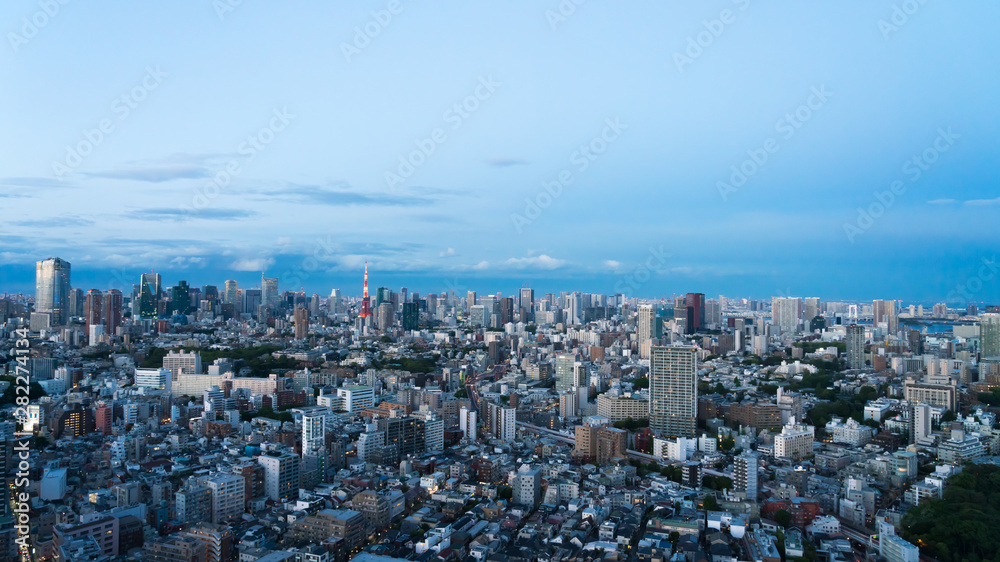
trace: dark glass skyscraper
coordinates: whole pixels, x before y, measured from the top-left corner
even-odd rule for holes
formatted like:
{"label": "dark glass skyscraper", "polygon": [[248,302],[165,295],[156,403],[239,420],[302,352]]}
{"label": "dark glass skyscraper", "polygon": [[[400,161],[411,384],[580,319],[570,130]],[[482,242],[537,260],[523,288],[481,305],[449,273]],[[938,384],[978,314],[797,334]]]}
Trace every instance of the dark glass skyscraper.
{"label": "dark glass skyscraper", "polygon": [[689,293],[685,296],[686,318],[686,333],[693,334],[705,327],[705,296],[701,293]]}
{"label": "dark glass skyscraper", "polygon": [[180,280],[176,286],[172,287],[170,291],[171,295],[171,311],[178,314],[187,314],[190,310],[191,306],[190,289],[188,283],[184,280]]}
{"label": "dark glass skyscraper", "polygon": [[156,318],[158,315],[161,287],[161,282],[160,275],[155,273],[143,273],[140,279],[139,310],[140,317],[144,319],[149,319]]}

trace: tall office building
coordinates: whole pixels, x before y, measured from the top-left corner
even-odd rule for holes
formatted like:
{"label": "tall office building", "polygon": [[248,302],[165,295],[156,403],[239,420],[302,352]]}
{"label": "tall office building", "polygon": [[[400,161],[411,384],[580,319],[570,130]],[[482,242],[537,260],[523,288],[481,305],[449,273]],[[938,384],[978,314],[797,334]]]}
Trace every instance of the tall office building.
{"label": "tall office building", "polygon": [[83,316],[85,297],[82,289],[76,288],[71,288],[70,290],[68,302],[68,317],[78,317]]}
{"label": "tall office building", "polygon": [[294,311],[294,337],[299,340],[306,339],[308,335],[309,321],[309,310],[303,307],[297,307]]}
{"label": "tall office building", "polygon": [[772,319],[771,324],[777,327],[782,332],[797,332],[799,324],[800,312],[802,305],[802,299],[793,297],[772,297]]}
{"label": "tall office building", "polygon": [[238,284],[236,280],[225,280],[223,303],[231,304],[238,309],[239,301],[239,295]]}
{"label": "tall office building", "polygon": [[534,322],[534,292],[532,288],[521,288],[519,292],[519,299],[520,321],[525,323]]}
{"label": "tall office building", "polygon": [[262,304],[271,307],[278,306],[280,297],[279,294],[279,285],[278,287],[279,278],[267,278],[262,275],[261,289],[262,291]]}
{"label": "tall office building", "polygon": [[693,334],[705,328],[705,295],[701,293],[688,293],[685,297],[686,321],[686,333]]}
{"label": "tall office building", "polygon": [[873,300],[873,324],[876,326],[884,321],[887,324],[889,333],[894,334],[898,331],[898,324],[897,301],[893,300]]}
{"label": "tall office building", "polygon": [[302,456],[318,456],[321,450],[325,445],[325,424],[326,416],[322,414],[307,414],[302,416]]}
{"label": "tall office building", "polygon": [[469,311],[472,307],[476,305],[476,300],[477,298],[476,291],[468,291],[466,298],[466,310]]}
{"label": "tall office building", "polygon": [[256,317],[260,306],[262,305],[262,293],[260,289],[245,289],[242,293],[242,305],[240,308],[241,314],[249,314],[254,317]]}
{"label": "tall office building", "polygon": [[123,296],[120,290],[116,289],[110,289],[103,295],[102,312],[102,319],[105,329],[105,333],[110,336],[114,336],[121,325],[122,319],[122,309],[124,305]]}
{"label": "tall office building", "polygon": [[1000,357],[1000,314],[996,313],[984,313],[981,317],[981,357],[988,358]]}
{"label": "tall office building", "polygon": [[379,329],[385,331],[391,329],[395,322],[394,308],[392,302],[382,302],[377,308],[377,325]]}
{"label": "tall office building", "polygon": [[36,275],[35,312],[51,314],[51,326],[61,326],[67,323],[69,316],[70,274],[71,267],[70,263],[59,258],[50,258],[36,262]]}
{"label": "tall office building", "polygon": [[653,305],[639,305],[638,312],[637,340],[640,358],[647,359],[650,357],[650,349],[651,345],[654,316]]}
{"label": "tall office building", "polygon": [[650,411],[650,427],[659,434],[674,437],[694,438],[696,434],[697,408],[697,349],[693,347],[675,346],[652,346],[651,351],[651,358],[649,379]]}
{"label": "tall office building", "polygon": [[555,369],[556,373],[556,391],[561,392],[572,389],[576,386],[576,358],[574,354],[559,354],[556,359],[556,364]]}
{"label": "tall office building", "polygon": [[747,450],[735,457],[733,478],[735,490],[744,494],[749,501],[756,502],[758,498],[759,482],[759,478],[758,457],[756,452]]}
{"label": "tall office building", "polygon": [[847,327],[846,345],[848,368],[853,369],[865,369],[865,327],[857,324],[853,324]]}
{"label": "tall office building", "polygon": [[86,292],[83,317],[89,334],[90,327],[96,325],[102,325],[103,300],[101,291],[96,289],[91,289]]}
{"label": "tall office building", "polygon": [[419,304],[416,302],[410,302],[402,304],[402,328],[407,331],[419,329]]}
{"label": "tall office building", "polygon": [[171,287],[170,292],[171,299],[170,306],[171,312],[178,314],[188,314],[191,308],[191,294],[189,284],[184,280],[179,280],[177,286]]}
{"label": "tall office building", "polygon": [[144,319],[152,319],[157,317],[159,313],[159,306],[161,290],[161,279],[160,274],[154,273],[145,273],[140,276],[139,313],[140,317]]}
{"label": "tall office building", "polygon": [[327,308],[329,313],[334,314],[341,312],[341,290],[337,288],[331,289],[331,293],[328,299]]}
{"label": "tall office building", "polygon": [[299,457],[284,452],[273,454],[263,454],[258,457],[258,462],[264,467],[265,493],[271,500],[280,501],[297,498],[299,485]]}
{"label": "tall office building", "polygon": [[803,299],[804,305],[804,320],[807,325],[816,317],[820,315],[820,297],[807,297]]}

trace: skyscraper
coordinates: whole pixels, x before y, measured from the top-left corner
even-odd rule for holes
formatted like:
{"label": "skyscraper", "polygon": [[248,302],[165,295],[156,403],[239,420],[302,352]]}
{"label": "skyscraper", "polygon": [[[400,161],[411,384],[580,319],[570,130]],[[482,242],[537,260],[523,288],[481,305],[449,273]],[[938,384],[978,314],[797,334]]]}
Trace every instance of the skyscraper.
{"label": "skyscraper", "polygon": [[519,308],[522,322],[528,323],[534,321],[534,292],[532,288],[521,288],[519,292]]}
{"label": "skyscraper", "polygon": [[68,317],[78,317],[83,316],[85,297],[83,291],[78,288],[71,288],[69,295]]}
{"label": "skyscraper", "polygon": [[704,328],[705,324],[705,296],[701,293],[688,293],[685,297],[686,319],[686,333],[692,334]]}
{"label": "skyscraper", "polygon": [[557,356],[555,369],[556,373],[556,391],[559,392],[572,389],[575,385],[575,369],[576,357],[572,354],[561,354]]}
{"label": "skyscraper", "polygon": [[262,304],[272,307],[276,307],[279,303],[280,296],[278,282],[280,278],[267,278],[262,275],[261,289],[262,291]]}
{"label": "skyscraper", "polygon": [[223,301],[228,304],[232,304],[235,308],[239,309],[239,294],[238,285],[236,280],[226,280],[225,285]]}
{"label": "skyscraper", "polygon": [[652,305],[640,305],[638,309],[637,341],[640,358],[647,359],[650,357],[650,351],[652,335],[652,330],[654,314]]}
{"label": "skyscraper", "polygon": [[294,325],[295,339],[301,340],[306,338],[308,334],[309,322],[309,310],[303,307],[297,307],[294,312]]}
{"label": "skyscraper", "polygon": [[334,314],[341,312],[340,308],[341,302],[341,290],[337,288],[331,289],[331,293],[328,299],[327,308],[329,313]]}
{"label": "skyscraper", "polygon": [[123,296],[120,290],[116,289],[110,289],[103,295],[102,312],[102,319],[105,329],[105,333],[110,336],[114,336],[121,325],[122,318]]}
{"label": "skyscraper", "polygon": [[873,324],[876,326],[884,321],[887,325],[889,333],[894,334],[898,331],[898,324],[897,301],[893,300],[873,300]]}
{"label": "skyscraper", "polygon": [[36,262],[36,279],[35,312],[51,314],[51,322],[52,326],[66,325],[69,315],[70,273],[71,267],[70,263],[59,258],[50,258]]}
{"label": "skyscraper", "polygon": [[273,454],[263,454],[258,457],[258,462],[264,467],[265,493],[270,500],[281,501],[297,498],[300,481],[299,474],[299,457],[283,452]]}
{"label": "skyscraper", "polygon": [[154,273],[143,273],[140,279],[139,312],[140,317],[146,319],[157,318],[159,311],[159,307],[161,288],[161,279],[160,274]]}
{"label": "skyscraper", "polygon": [[772,319],[771,324],[777,327],[782,332],[797,332],[799,323],[800,311],[802,307],[802,299],[791,297],[772,297]]}
{"label": "skyscraper", "polygon": [[191,306],[190,291],[188,283],[184,280],[180,280],[177,286],[170,288],[171,300],[170,306],[173,313],[180,314],[187,314],[190,310]]}
{"label": "skyscraper", "polygon": [[996,313],[984,313],[981,317],[981,357],[1000,357],[1000,314]]}
{"label": "skyscraper", "polygon": [[87,290],[84,307],[84,315],[85,323],[89,332],[90,327],[94,325],[102,325],[102,311],[103,307],[101,291],[96,289]]}
{"label": "skyscraper", "polygon": [[697,349],[693,347],[673,346],[653,346],[651,350],[651,359],[649,380],[650,410],[650,426],[654,432],[671,437],[680,437],[693,438],[696,433],[697,409]]}
{"label": "skyscraper", "polygon": [[257,316],[258,309],[262,303],[262,295],[260,289],[244,289],[242,296],[242,305],[240,309],[241,313],[248,314],[255,317]]}
{"label": "skyscraper", "polygon": [[402,304],[402,326],[403,330],[415,330],[419,329],[419,304],[415,302],[408,302]]}
{"label": "skyscraper", "polygon": [[847,327],[847,340],[846,345],[848,368],[853,369],[861,369],[865,368],[864,350],[865,346],[865,327],[859,325],[853,324]]}
{"label": "skyscraper", "polygon": [[471,307],[476,305],[477,297],[476,291],[468,291],[466,299],[466,309],[467,311],[471,310]]}

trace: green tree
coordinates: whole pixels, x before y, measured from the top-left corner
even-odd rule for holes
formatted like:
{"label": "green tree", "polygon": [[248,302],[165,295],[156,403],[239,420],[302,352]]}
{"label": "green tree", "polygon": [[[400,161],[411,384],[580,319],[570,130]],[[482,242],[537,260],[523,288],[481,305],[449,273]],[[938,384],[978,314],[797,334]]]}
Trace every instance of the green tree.
{"label": "green tree", "polygon": [[779,524],[782,527],[787,529],[790,524],[792,519],[791,514],[787,510],[781,509],[776,512],[774,518],[775,522]]}
{"label": "green tree", "polygon": [[726,393],[726,389],[722,383],[720,382],[715,385],[715,389],[714,390],[716,394],[725,395]]}
{"label": "green tree", "polygon": [[720,507],[714,495],[710,494],[705,496],[703,503],[704,508],[709,511],[719,511]]}

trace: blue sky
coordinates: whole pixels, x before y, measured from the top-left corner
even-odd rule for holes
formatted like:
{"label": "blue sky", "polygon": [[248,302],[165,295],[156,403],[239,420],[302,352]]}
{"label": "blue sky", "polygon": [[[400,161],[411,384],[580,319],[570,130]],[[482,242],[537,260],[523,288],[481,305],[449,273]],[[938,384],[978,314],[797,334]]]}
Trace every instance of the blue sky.
{"label": "blue sky", "polygon": [[[694,3],[533,1],[495,3],[329,2],[264,3],[247,0],[227,11],[208,0],[120,5],[69,2],[50,17],[36,1],[4,2],[0,67],[0,291],[32,290],[34,261],[56,255],[72,262],[74,286],[105,288],[155,268],[169,285],[181,278],[198,285],[234,278],[251,287],[263,270],[309,292],[359,292],[362,263],[370,262],[373,284],[415,290],[579,290],[656,297],[691,291],[762,297],[783,294],[842,299],[896,298],[931,302],[973,282],[972,301],[1000,301],[998,285],[980,271],[997,249],[1000,172],[996,163],[998,40],[992,26],[1000,12],[996,3],[852,1],[827,4],[720,0]],[[742,167],[746,183],[728,188],[734,173]],[[859,218],[859,207],[878,216]]]}

